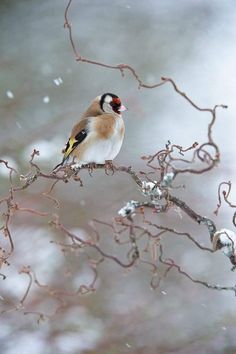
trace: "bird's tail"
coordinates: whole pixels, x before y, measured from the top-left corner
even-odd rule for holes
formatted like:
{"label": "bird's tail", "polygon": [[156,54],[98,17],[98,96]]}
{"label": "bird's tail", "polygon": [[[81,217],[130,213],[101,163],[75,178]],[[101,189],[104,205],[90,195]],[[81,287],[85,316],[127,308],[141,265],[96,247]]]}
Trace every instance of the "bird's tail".
{"label": "bird's tail", "polygon": [[58,167],[62,166],[69,160],[71,152],[73,151],[78,144],[77,140],[74,138],[70,138],[67,143],[65,147],[62,152],[64,153],[64,155],[62,161],[62,162],[55,166],[56,167],[52,170],[55,171]]}
{"label": "bird's tail", "polygon": [[53,171],[57,170],[58,167],[63,166],[64,166],[65,163],[69,160],[69,156],[65,158],[63,157],[62,161],[54,167],[52,171],[55,172]]}

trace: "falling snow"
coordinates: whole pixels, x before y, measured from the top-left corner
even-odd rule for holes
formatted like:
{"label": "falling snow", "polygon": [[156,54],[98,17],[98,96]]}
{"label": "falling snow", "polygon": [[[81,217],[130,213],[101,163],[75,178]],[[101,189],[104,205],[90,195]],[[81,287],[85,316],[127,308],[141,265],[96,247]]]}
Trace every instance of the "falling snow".
{"label": "falling snow", "polygon": [[124,344],[126,345],[126,347],[130,349],[132,346],[128,343]]}
{"label": "falling snow", "polygon": [[22,126],[19,121],[16,121],[15,123],[18,128],[21,129],[22,129]]}
{"label": "falling snow", "polygon": [[49,96],[45,96],[44,98],[43,96],[43,102],[46,104],[50,102],[50,100]]}
{"label": "falling snow", "polygon": [[6,92],[6,96],[11,99],[14,99],[14,95],[12,91],[8,90]]}
{"label": "falling snow", "polygon": [[60,86],[63,82],[62,78],[60,77],[56,78],[52,81],[54,82],[56,86]]}

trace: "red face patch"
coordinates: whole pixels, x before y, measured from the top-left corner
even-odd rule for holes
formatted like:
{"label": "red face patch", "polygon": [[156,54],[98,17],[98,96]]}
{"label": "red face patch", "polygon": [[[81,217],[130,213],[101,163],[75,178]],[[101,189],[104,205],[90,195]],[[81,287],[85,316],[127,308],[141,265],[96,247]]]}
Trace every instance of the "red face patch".
{"label": "red face patch", "polygon": [[117,105],[121,105],[121,101],[120,98],[116,97],[112,99],[113,103],[115,103]]}

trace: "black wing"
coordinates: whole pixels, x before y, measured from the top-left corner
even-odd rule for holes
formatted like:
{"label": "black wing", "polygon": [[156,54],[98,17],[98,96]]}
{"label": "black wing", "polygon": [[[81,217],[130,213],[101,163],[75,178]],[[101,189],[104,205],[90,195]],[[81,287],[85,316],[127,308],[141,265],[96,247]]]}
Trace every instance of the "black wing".
{"label": "black wing", "polygon": [[69,138],[68,142],[67,142],[63,158],[61,163],[57,165],[54,169],[54,170],[58,168],[59,166],[63,166],[66,161],[68,160],[71,153],[87,136],[88,133],[86,129],[82,129],[79,133],[77,133],[75,137],[73,137]]}

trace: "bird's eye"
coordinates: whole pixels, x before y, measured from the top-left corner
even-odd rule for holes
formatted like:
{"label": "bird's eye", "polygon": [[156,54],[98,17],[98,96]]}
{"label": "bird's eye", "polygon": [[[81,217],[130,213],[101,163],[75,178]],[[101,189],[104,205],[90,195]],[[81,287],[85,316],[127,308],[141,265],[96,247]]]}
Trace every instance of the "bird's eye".
{"label": "bird's eye", "polygon": [[118,101],[114,101],[114,98],[110,103],[110,105],[112,108],[114,112],[119,113],[119,110],[121,106],[120,100]]}
{"label": "bird's eye", "polygon": [[111,107],[113,108],[117,108],[118,109],[121,105],[121,101],[119,97],[114,97],[110,103]]}

